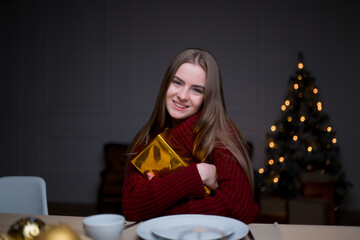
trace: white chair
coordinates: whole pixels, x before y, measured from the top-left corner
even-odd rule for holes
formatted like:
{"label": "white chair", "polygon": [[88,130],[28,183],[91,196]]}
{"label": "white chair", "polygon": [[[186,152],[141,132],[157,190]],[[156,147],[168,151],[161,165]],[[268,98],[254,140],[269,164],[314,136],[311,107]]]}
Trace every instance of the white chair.
{"label": "white chair", "polygon": [[8,213],[29,214],[33,214],[48,215],[48,211],[46,191],[46,184],[43,178],[35,176],[8,176],[4,177],[0,177],[0,213]]}

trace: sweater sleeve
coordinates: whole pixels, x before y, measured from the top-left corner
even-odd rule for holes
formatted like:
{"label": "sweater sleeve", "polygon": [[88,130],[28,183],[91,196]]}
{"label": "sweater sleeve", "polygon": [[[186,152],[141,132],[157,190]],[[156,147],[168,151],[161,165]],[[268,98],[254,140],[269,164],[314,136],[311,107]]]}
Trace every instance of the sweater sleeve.
{"label": "sweater sleeve", "polygon": [[122,195],[122,203],[123,213],[126,219],[130,221],[141,221],[164,215],[167,210],[176,203],[191,196],[205,196],[205,190],[199,174],[197,170],[196,164],[191,164],[165,177],[161,178],[155,177],[148,181],[132,164],[129,164],[124,183]]}
{"label": "sweater sleeve", "polygon": [[123,190],[123,212],[126,219],[132,221],[141,221],[160,216],[178,214],[205,214],[218,215],[230,217],[249,223],[254,220],[259,210],[259,208],[253,197],[250,185],[239,163],[234,159],[229,151],[225,149],[215,149],[213,156],[214,163],[217,167],[219,188],[216,190],[214,195],[203,197],[205,193],[203,185],[195,163],[170,175],[160,179],[155,177],[151,180],[146,179],[130,164],[127,173]]}

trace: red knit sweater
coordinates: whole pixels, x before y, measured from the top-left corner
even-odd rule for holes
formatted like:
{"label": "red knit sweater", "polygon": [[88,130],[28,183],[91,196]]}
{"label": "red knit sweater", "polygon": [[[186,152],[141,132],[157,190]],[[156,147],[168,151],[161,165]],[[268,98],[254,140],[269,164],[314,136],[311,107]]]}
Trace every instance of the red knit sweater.
{"label": "red knit sweater", "polygon": [[[178,214],[206,214],[226,216],[240,220],[246,223],[253,221],[258,212],[259,208],[253,196],[249,182],[242,168],[232,154],[227,149],[219,148],[214,148],[209,161],[217,166],[219,188],[211,196],[205,195],[205,190],[195,162],[190,164],[189,166],[162,178],[155,177],[148,181],[130,162],[127,170],[124,182],[122,197],[123,214],[128,221],[142,221],[160,216]],[[181,143],[183,148],[192,151],[194,137],[193,128],[200,115],[198,113],[170,130],[171,137]]]}

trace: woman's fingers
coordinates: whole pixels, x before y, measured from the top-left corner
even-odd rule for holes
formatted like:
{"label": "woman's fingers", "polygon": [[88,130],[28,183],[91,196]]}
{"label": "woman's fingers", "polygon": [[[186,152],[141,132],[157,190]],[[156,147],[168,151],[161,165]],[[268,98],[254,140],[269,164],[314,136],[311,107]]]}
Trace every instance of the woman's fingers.
{"label": "woman's fingers", "polygon": [[147,179],[150,180],[155,176],[151,173],[149,172],[145,175],[147,175]]}

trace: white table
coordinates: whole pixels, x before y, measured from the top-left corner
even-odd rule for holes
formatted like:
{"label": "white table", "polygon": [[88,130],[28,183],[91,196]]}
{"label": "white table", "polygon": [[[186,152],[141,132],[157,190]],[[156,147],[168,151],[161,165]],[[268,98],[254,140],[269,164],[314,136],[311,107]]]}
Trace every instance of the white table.
{"label": "white table", "polygon": [[[352,240],[360,238],[360,227],[343,226],[317,225],[303,225],[273,224],[248,224],[249,228],[252,232],[256,240],[281,240],[281,238],[285,240]],[[83,217],[49,215],[30,215],[45,222],[46,225],[57,223],[66,223],[77,231],[82,240],[90,240],[90,238],[86,237],[83,230],[82,223],[84,217]],[[29,217],[29,215],[17,214],[10,214],[0,213],[0,232],[6,233],[12,224],[13,224],[18,220],[25,217]],[[120,240],[140,240],[136,233],[136,229],[138,225],[134,225],[134,226],[124,230]]]}

